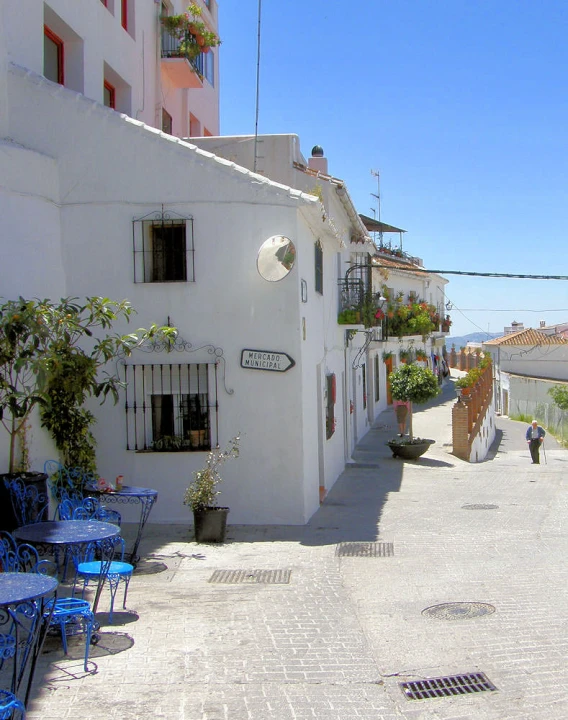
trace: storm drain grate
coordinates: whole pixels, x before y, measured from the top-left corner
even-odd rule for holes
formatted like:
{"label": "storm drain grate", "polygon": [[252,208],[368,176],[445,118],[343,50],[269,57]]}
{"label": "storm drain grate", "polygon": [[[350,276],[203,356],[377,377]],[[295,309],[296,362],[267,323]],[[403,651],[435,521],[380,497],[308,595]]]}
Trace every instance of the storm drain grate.
{"label": "storm drain grate", "polygon": [[496,691],[497,689],[489,680],[484,673],[473,673],[471,674],[451,676],[427,679],[420,681],[404,682],[400,684],[403,694],[410,700],[418,700],[468,694],[489,691]]}
{"label": "storm drain grate", "polygon": [[487,510],[498,509],[499,506],[494,504],[467,504],[463,506],[462,505],[462,509],[475,510]]}
{"label": "storm drain grate", "polygon": [[349,557],[389,557],[394,555],[394,543],[376,542],[365,543],[359,542],[344,542],[337,545],[336,550],[336,556]]}
{"label": "storm drain grate", "polygon": [[290,582],[291,570],[216,570],[208,581],[211,583],[221,583],[232,584],[243,583],[258,584],[262,583],[267,584],[286,584]]}

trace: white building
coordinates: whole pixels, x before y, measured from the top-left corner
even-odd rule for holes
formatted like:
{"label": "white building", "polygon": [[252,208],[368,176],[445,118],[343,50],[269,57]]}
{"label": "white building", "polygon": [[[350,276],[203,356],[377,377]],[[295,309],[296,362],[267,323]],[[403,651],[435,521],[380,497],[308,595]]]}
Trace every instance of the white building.
{"label": "white building", "polygon": [[[375,250],[342,182],[328,175],[317,156],[306,163],[295,135],[262,138],[266,165],[251,173],[251,142],[239,144],[250,156],[214,156],[216,137],[205,150],[172,136],[218,133],[218,66],[201,88],[180,86],[195,69],[169,67],[181,58],[161,57],[160,3],[24,0],[0,6],[0,211],[2,217],[0,285],[3,298],[101,295],[117,300],[128,298],[137,310],[136,326],[172,323],[180,332],[175,353],[149,347],[118,366],[127,384],[119,405],[93,403],[100,475],[109,478],[122,473],[127,483],[157,488],[160,500],[152,512],[153,522],[189,522],[189,511],[182,503],[183,492],[208,449],[241,433],[241,458],[225,466],[221,502],[231,508],[231,523],[304,524],[350,459],[352,449],[387,402],[380,329],[337,324],[344,273],[354,264],[369,265]],[[30,438],[32,469],[40,469],[56,449],[36,423]],[[204,18],[216,29],[216,4],[203,2]],[[260,247],[276,238],[276,249],[265,266]],[[165,451],[170,436],[182,439],[184,452]],[[7,438],[0,438],[0,461],[7,465]],[[171,135],[161,131],[165,111],[172,119]]]}
{"label": "white building", "polygon": [[526,328],[483,343],[483,351],[491,353],[494,370],[496,403],[498,411],[505,415],[515,414],[538,415],[537,406],[552,405],[552,400],[547,391],[558,381],[562,383],[568,382],[568,340],[560,334],[552,334],[544,329],[538,330]]}

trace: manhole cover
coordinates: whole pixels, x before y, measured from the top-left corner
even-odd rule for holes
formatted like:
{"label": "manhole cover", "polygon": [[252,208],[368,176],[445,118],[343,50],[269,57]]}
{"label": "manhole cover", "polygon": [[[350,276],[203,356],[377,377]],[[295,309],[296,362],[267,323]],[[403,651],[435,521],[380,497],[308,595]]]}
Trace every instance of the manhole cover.
{"label": "manhole cover", "polygon": [[489,691],[496,691],[497,689],[489,680],[484,673],[474,673],[470,674],[451,676],[427,679],[419,681],[407,682],[400,683],[400,686],[405,696],[410,700],[418,700],[468,694]]}
{"label": "manhole cover", "polygon": [[499,506],[494,504],[467,504],[463,506],[462,505],[462,509],[477,510],[487,510],[498,509]]}
{"label": "manhole cover", "polygon": [[491,614],[495,612],[495,607],[487,603],[471,602],[459,602],[455,603],[449,603],[432,606],[427,608],[422,611],[422,615],[438,619],[451,621],[469,619]]}
{"label": "manhole cover", "polygon": [[211,583],[227,583],[231,584],[242,583],[250,583],[254,584],[258,583],[273,584],[286,584],[290,582],[291,570],[216,570],[208,581]]}
{"label": "manhole cover", "polygon": [[336,548],[336,556],[349,557],[388,557],[394,555],[394,544],[382,542],[342,542]]}

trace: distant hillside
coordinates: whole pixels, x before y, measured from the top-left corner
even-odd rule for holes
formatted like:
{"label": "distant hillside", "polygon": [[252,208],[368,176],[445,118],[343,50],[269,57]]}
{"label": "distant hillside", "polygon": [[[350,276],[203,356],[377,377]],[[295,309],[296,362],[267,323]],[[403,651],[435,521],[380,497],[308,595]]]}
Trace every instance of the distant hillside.
{"label": "distant hillside", "polygon": [[480,343],[494,338],[501,337],[504,333],[494,333],[479,332],[475,333],[472,333],[465,336],[447,337],[446,340],[446,347],[450,350],[453,344],[457,350],[462,346],[466,346],[468,342]]}

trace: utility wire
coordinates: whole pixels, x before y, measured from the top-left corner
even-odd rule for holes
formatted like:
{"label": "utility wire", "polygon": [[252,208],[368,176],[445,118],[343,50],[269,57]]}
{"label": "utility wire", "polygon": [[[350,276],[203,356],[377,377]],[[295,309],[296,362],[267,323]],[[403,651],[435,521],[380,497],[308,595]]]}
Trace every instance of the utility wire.
{"label": "utility wire", "polygon": [[537,275],[523,274],[501,273],[488,273],[468,271],[444,270],[426,269],[414,266],[406,268],[398,265],[392,270],[401,271],[416,272],[428,274],[427,273],[444,275],[451,274],[455,275],[474,276],[484,277],[528,279],[561,280],[568,280],[568,276],[558,275]]}
{"label": "utility wire", "polygon": [[465,312],[524,312],[541,313],[564,312],[568,312],[568,308],[539,309],[523,308],[510,309],[504,308],[463,308],[462,310]]}
{"label": "utility wire", "polygon": [[254,155],[253,172],[256,173],[257,165],[258,126],[259,110],[259,98],[260,76],[260,65],[261,29],[261,10],[262,0],[258,0],[258,21],[257,44],[257,56],[256,79],[256,98],[255,121]]}

